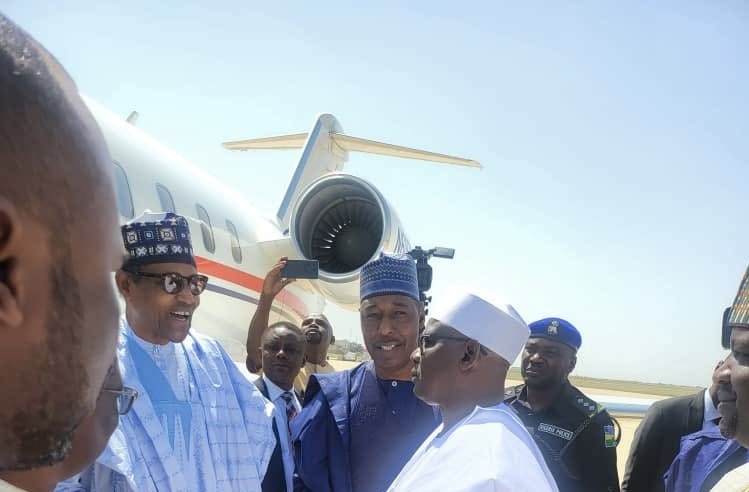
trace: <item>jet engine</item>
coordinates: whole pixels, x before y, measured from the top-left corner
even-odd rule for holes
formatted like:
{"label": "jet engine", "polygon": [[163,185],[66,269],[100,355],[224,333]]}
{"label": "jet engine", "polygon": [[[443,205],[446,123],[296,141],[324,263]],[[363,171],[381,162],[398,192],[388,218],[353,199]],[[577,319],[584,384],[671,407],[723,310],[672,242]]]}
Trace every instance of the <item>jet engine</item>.
{"label": "jet engine", "polygon": [[362,266],[382,252],[401,253],[410,251],[410,245],[395,212],[378,190],[365,180],[345,173],[332,173],[312,181],[299,196],[291,215],[290,234],[297,253],[300,257],[319,260],[319,282],[313,282],[324,296],[344,308],[355,309],[359,307],[359,273]]}

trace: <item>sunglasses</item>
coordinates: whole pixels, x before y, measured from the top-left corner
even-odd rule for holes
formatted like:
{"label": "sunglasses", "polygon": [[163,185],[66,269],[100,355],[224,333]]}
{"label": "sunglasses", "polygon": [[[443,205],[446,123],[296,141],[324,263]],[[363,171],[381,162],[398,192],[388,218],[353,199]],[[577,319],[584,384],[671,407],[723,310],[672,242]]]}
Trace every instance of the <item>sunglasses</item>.
{"label": "sunglasses", "polygon": [[120,415],[124,415],[129,412],[138,396],[137,390],[129,387],[123,387],[121,390],[104,388],[100,391],[117,395],[117,410]]}
{"label": "sunglasses", "polygon": [[192,295],[198,296],[204,291],[209,280],[207,276],[198,274],[186,277],[176,272],[160,273],[151,273],[125,270],[126,272],[136,276],[152,278],[156,278],[161,280],[161,287],[166,293],[175,295],[182,291],[187,283]]}

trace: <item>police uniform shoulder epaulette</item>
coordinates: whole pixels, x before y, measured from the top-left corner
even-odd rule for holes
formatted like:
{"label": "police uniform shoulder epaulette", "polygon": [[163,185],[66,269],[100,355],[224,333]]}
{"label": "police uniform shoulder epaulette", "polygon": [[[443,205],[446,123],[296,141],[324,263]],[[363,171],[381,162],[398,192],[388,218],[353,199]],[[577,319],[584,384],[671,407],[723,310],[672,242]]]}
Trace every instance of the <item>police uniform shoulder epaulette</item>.
{"label": "police uniform shoulder epaulette", "polygon": [[605,409],[604,407],[588,397],[575,387],[570,385],[571,390],[568,395],[573,406],[578,409],[587,416],[593,416]]}

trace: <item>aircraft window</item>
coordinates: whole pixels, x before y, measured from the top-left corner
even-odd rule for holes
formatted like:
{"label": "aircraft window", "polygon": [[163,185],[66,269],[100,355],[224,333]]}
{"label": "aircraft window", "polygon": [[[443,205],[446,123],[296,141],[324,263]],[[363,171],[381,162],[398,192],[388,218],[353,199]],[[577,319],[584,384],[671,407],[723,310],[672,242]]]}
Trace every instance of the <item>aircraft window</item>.
{"label": "aircraft window", "polygon": [[215,242],[211,224],[210,218],[205,208],[199,204],[196,204],[197,213],[201,223],[201,229],[204,246],[208,252],[213,253],[215,252]]}
{"label": "aircraft window", "polygon": [[115,180],[118,209],[121,216],[127,219],[130,219],[134,217],[134,209],[132,197],[128,179],[124,168],[114,160]]}
{"label": "aircraft window", "polygon": [[171,194],[167,188],[163,185],[158,183],[155,185],[157,191],[162,211],[176,213],[176,209],[173,198]]}
{"label": "aircraft window", "polygon": [[233,258],[236,263],[242,263],[242,253],[239,239],[237,230],[234,224],[229,220],[226,221],[227,228],[231,235],[231,244],[232,254]]}

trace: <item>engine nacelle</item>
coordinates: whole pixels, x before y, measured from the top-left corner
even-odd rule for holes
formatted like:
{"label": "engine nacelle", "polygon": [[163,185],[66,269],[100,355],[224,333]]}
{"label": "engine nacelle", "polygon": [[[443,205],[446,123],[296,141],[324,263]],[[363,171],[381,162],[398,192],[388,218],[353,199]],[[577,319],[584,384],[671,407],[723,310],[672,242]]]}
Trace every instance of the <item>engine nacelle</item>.
{"label": "engine nacelle", "polygon": [[326,175],[312,182],[300,195],[294,206],[290,224],[290,234],[295,248],[300,257],[319,260],[319,281],[315,283],[317,287],[326,298],[347,309],[357,309],[359,305],[359,272],[363,265],[384,251],[390,253],[402,253],[410,251],[410,245],[396,214],[378,190],[365,180],[345,173],[335,173]]}

